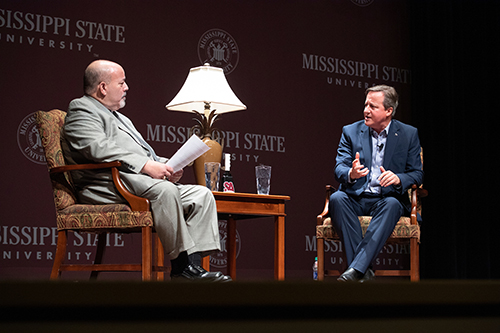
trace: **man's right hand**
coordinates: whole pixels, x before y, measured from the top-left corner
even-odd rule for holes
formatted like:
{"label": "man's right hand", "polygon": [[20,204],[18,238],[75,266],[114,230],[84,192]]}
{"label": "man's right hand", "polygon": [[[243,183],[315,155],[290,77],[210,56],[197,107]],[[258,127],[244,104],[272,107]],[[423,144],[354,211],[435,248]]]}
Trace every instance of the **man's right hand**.
{"label": "man's right hand", "polygon": [[163,163],[151,160],[148,160],[148,161],[144,166],[141,172],[147,174],[153,178],[158,179],[164,179],[170,177],[173,173],[173,168]]}
{"label": "man's right hand", "polygon": [[368,175],[369,171],[365,166],[361,164],[359,160],[360,156],[359,152],[356,152],[355,159],[352,164],[352,168],[351,168],[349,173],[351,180],[355,180]]}

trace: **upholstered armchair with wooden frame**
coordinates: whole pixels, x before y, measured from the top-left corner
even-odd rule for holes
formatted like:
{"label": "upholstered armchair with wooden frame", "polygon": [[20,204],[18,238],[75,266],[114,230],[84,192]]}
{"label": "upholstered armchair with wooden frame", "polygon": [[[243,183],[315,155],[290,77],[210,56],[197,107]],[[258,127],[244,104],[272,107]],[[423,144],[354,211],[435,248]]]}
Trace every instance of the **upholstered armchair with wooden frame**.
{"label": "upholstered armchair with wooden frame", "polygon": [[[410,217],[402,216],[398,222],[387,243],[409,243],[410,251],[410,266],[409,270],[375,270],[376,276],[409,276],[411,281],[420,281],[419,255],[420,233],[420,226],[417,220],[417,213],[421,214],[421,203],[420,199],[428,195],[427,191],[420,186],[414,185],[408,191],[411,204],[411,212]],[[329,210],[329,198],[335,192],[335,188],[327,184],[325,202],[323,212],[316,217],[316,237],[318,268],[318,280],[323,280],[325,276],[339,276],[342,272],[338,270],[326,270],[325,265],[324,244],[325,240],[340,241],[340,238],[335,229],[332,225]],[[364,235],[371,221],[371,216],[358,216]],[[422,165],[423,163],[423,155],[421,151]],[[344,257],[344,267],[346,262]]]}
{"label": "upholstered armchair with wooden frame", "polygon": [[[127,190],[120,179],[118,168],[122,164],[118,161],[106,163],[66,165],[61,146],[61,133],[66,113],[59,110],[52,110],[48,112],[40,111],[35,113],[36,122],[45,154],[53,191],[56,213],[58,236],[57,247],[50,279],[58,279],[63,271],[92,271],[90,278],[97,278],[99,272],[105,272],[119,271],[124,272],[141,271],[143,280],[162,279],[167,268],[163,267],[164,258],[163,247],[154,231],[152,215],[150,209],[149,200],[134,195]],[[89,205],[77,203],[70,172],[75,170],[104,169],[111,169],[113,181],[120,194],[127,200],[128,204]],[[106,246],[106,237],[107,233],[142,233],[142,263],[114,264],[104,264],[102,261]],[[98,240],[95,259],[93,264],[65,264],[68,231],[98,234]],[[155,256],[153,256],[153,234],[155,239]]]}

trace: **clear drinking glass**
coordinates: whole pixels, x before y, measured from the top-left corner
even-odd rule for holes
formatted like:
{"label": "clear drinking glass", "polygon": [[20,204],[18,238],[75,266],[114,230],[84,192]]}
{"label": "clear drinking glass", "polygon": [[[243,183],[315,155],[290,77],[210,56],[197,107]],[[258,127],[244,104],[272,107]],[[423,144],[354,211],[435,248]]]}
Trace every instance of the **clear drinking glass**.
{"label": "clear drinking glass", "polygon": [[205,170],[205,175],[206,187],[212,191],[218,191],[219,187],[220,171],[221,164],[217,162],[207,162],[204,164]]}
{"label": "clear drinking glass", "polygon": [[255,166],[256,178],[257,194],[262,194],[269,195],[270,191],[271,168],[271,166],[261,165]]}

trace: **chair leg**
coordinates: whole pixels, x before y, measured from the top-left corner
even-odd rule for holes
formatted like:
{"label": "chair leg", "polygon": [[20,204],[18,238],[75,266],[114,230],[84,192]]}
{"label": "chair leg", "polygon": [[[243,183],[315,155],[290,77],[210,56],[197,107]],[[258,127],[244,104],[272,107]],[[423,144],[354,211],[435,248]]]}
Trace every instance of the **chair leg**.
{"label": "chair leg", "polygon": [[59,278],[61,273],[60,271],[60,267],[62,264],[64,260],[66,255],[67,239],[67,231],[65,230],[59,230],[58,233],[58,239],[56,248],[56,252],[53,265],[52,271],[50,277],[50,279],[54,280]]}
{"label": "chair leg", "polygon": [[[106,248],[106,239],[107,233],[102,233],[98,234],[98,239],[96,253],[95,257],[94,264],[102,264],[102,259],[103,259]],[[97,279],[98,275],[99,275],[99,271],[92,271],[91,274],[90,279],[94,280]]]}
{"label": "chair leg", "polygon": [[154,233],[154,238],[155,250],[154,248],[155,256],[155,266],[157,267],[157,271],[153,274],[156,280],[159,281],[163,281],[164,279],[164,271],[162,270],[164,267],[164,261],[165,263],[164,256],[164,248],[159,237],[157,233]]}
{"label": "chair leg", "polygon": [[152,278],[152,227],[142,227],[142,281],[150,281]]}
{"label": "chair leg", "polygon": [[413,282],[418,281],[420,280],[419,263],[419,244],[417,239],[413,238],[411,239],[410,240],[410,280]]}
{"label": "chair leg", "polygon": [[325,263],[324,262],[324,238],[316,238],[317,248],[318,271],[318,280],[323,282],[325,273],[324,268]]}

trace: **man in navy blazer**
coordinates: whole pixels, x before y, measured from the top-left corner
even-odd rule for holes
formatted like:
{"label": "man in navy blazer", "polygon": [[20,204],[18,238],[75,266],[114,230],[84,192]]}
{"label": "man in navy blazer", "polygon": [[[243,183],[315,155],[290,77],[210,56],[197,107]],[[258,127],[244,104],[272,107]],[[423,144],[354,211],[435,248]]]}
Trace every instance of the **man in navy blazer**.
{"label": "man in navy blazer", "polygon": [[[342,239],[347,259],[348,268],[337,280],[342,281],[355,281],[364,282],[374,278],[374,272],[370,267],[392,232],[401,215],[409,214],[410,206],[407,190],[414,184],[421,185],[423,178],[423,174],[420,153],[421,148],[416,128],[393,119],[398,103],[398,95],[394,88],[384,85],[367,88],[364,112],[364,119],[344,127],[337,153],[335,171],[335,178],[340,184],[339,190],[330,197],[329,208],[333,225]],[[358,218],[363,215],[373,216],[364,238]]]}

